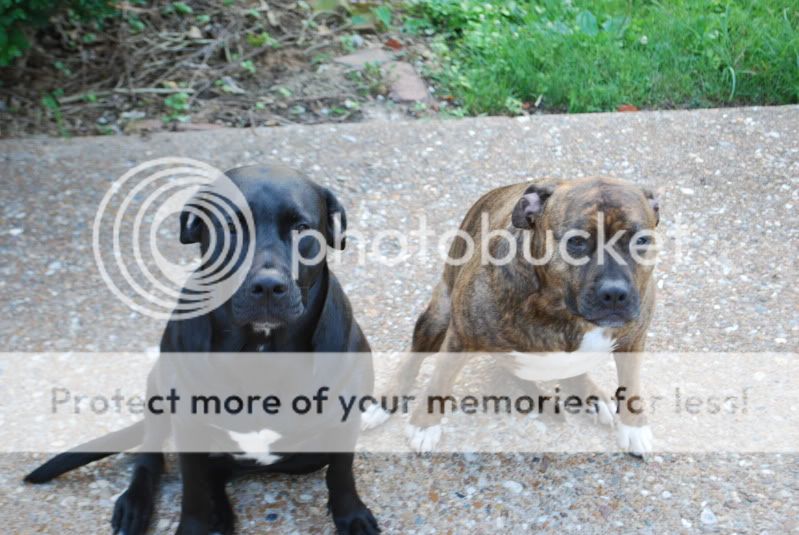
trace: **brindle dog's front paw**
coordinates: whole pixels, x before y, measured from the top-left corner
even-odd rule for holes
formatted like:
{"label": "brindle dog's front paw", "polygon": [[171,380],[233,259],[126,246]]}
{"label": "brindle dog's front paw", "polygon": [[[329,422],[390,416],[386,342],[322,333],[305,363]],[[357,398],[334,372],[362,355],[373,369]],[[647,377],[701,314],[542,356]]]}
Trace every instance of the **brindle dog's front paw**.
{"label": "brindle dog's front paw", "polygon": [[615,417],[616,407],[614,403],[602,398],[592,404],[593,410],[593,417],[594,423],[612,427],[615,427]]}
{"label": "brindle dog's front paw", "polygon": [[442,414],[427,412],[417,407],[417,410],[414,411],[405,427],[405,433],[409,444],[413,451],[420,453],[432,452],[440,440],[442,435],[442,426],[441,428]]}
{"label": "brindle dog's front paw", "polygon": [[635,457],[646,460],[653,450],[653,437],[650,425],[632,426],[620,423],[617,428],[617,441],[620,448]]}
{"label": "brindle dog's front paw", "polygon": [[440,425],[435,425],[428,427],[418,427],[412,424],[407,424],[405,428],[405,433],[411,448],[418,453],[425,453],[433,451],[441,438],[442,432]]}
{"label": "brindle dog's front paw", "polygon": [[116,501],[112,521],[112,528],[114,534],[120,533],[126,535],[139,535],[145,533],[148,527],[153,511],[153,497],[149,488],[143,488],[146,486],[143,485],[139,486],[130,486]]}
{"label": "brindle dog's front paw", "polygon": [[350,513],[337,515],[333,510],[333,518],[337,531],[338,535],[376,535],[381,532],[376,519],[368,508],[364,504],[360,503]]}
{"label": "brindle dog's front paw", "polygon": [[378,427],[387,421],[391,417],[391,413],[385,409],[378,403],[374,403],[367,408],[361,415],[361,430],[367,430]]}

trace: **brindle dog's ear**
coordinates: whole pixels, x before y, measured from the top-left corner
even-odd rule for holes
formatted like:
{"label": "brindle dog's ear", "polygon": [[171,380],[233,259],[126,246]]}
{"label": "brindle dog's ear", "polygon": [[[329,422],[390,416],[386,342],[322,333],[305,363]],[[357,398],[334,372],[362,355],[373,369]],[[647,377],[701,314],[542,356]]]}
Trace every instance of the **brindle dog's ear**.
{"label": "brindle dog's ear", "polygon": [[650,206],[654,212],[656,219],[656,226],[659,222],[659,214],[660,204],[658,196],[651,190],[646,188],[642,188],[644,195],[649,202]]}
{"label": "brindle dog's ear", "polygon": [[180,215],[180,243],[185,244],[199,243],[201,237],[203,222],[201,218],[195,212],[201,209],[197,205],[192,203],[194,197],[187,202]]}
{"label": "brindle dog's ear", "polygon": [[531,185],[526,189],[524,194],[517,203],[512,214],[512,223],[516,228],[529,229],[533,227],[534,221],[543,211],[546,201],[552,194],[554,188],[550,186]]}
{"label": "brindle dog's ear", "polygon": [[344,234],[347,227],[346,211],[332,192],[326,188],[322,188],[327,207],[327,229],[326,238],[328,246],[343,250],[346,244],[346,238]]}

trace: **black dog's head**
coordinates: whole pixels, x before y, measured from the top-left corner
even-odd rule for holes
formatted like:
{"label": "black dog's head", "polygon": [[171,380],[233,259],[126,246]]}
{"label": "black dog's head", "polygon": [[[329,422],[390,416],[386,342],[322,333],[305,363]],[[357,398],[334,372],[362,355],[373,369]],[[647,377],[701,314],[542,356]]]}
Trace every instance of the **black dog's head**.
{"label": "black dog's head", "polygon": [[[205,267],[218,262],[221,269],[232,267],[232,271],[239,274],[238,285],[228,303],[233,321],[239,325],[249,324],[258,329],[268,330],[290,324],[302,315],[307,305],[307,291],[319,278],[325,267],[323,249],[326,245],[343,248],[342,234],[346,229],[346,214],[333,193],[291,169],[278,166],[247,166],[230,170],[226,174],[240,191],[251,214],[251,221],[228,200],[216,200],[215,204],[226,209],[205,211],[206,218],[195,216],[198,204],[188,206],[181,215],[181,243],[199,243]],[[226,235],[230,238],[240,239],[243,245],[238,255],[224,249],[225,240],[213,238]],[[318,262],[298,262],[297,254],[306,259],[320,258]],[[247,250],[252,247],[251,261],[247,262]]]}

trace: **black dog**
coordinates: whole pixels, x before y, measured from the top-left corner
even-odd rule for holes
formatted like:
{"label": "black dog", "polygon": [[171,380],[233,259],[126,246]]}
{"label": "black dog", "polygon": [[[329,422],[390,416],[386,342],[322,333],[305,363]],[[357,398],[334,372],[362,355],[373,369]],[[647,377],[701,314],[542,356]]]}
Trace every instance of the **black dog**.
{"label": "black dog", "polygon": [[[210,313],[193,318],[169,321],[161,341],[161,356],[148,377],[147,397],[166,394],[165,389],[200,381],[223,389],[228,382],[251,392],[278,391],[286,385],[299,384],[315,375],[351,394],[371,393],[373,378],[371,359],[317,356],[279,359],[279,366],[265,358],[267,374],[243,374],[240,368],[229,370],[219,352],[242,352],[369,353],[369,345],[353,316],[348,299],[324,260],[314,265],[303,265],[292,274],[293,254],[312,259],[324,244],[304,237],[295,251],[292,231],[317,230],[331,246],[344,247],[337,234],[346,229],[345,211],[331,192],[291,170],[278,167],[242,167],[226,173],[245,197],[252,215],[256,236],[243,236],[245,244],[254,239],[254,255],[243,282],[230,299]],[[236,455],[183,452],[179,454],[183,493],[179,534],[233,533],[234,517],[224,484],[234,475],[259,471],[297,474],[308,473],[327,466],[328,505],[340,534],[375,534],[380,531],[374,518],[357,494],[352,467],[360,415],[356,413],[347,426],[328,425],[324,418],[313,420],[313,429],[295,419],[269,420],[268,427],[287,439],[299,433],[304,441],[311,435],[338,442],[332,453],[293,453],[271,457],[267,465]],[[143,421],[57,456],[29,474],[24,480],[38,484],[110,454],[140,445],[129,487],[116,501],[112,522],[113,531],[134,535],[145,532],[152,515],[154,500],[164,466],[163,443],[172,433],[179,447],[189,431],[178,417],[148,415]],[[181,243],[199,243],[203,256],[215,247],[209,239],[209,220],[222,232],[232,222],[199,218],[186,211],[181,215]],[[238,433],[256,432],[267,427],[258,417],[227,422]],[[203,358],[164,358],[166,353],[203,353]],[[214,249],[208,257],[210,264],[222,254]],[[218,434],[234,436],[216,427]]]}

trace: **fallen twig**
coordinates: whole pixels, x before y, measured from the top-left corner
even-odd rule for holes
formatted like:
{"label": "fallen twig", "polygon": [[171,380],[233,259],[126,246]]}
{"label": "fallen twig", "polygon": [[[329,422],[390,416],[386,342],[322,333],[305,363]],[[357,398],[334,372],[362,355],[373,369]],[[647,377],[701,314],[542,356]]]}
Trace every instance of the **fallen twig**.
{"label": "fallen twig", "polygon": [[196,92],[191,88],[158,88],[149,87],[145,88],[117,88],[112,90],[96,91],[92,91],[58,98],[59,104],[66,104],[94,98],[98,98],[108,96],[115,94],[127,95],[132,94],[167,94],[186,93],[190,94]]}

